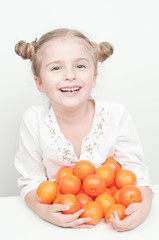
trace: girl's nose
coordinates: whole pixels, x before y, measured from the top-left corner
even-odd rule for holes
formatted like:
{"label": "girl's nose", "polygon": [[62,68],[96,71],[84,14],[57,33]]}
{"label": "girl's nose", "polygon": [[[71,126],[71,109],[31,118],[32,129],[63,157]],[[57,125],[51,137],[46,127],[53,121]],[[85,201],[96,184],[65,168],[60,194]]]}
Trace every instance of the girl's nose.
{"label": "girl's nose", "polygon": [[66,69],[65,72],[65,80],[71,80],[71,81],[76,79],[75,73],[73,69]]}

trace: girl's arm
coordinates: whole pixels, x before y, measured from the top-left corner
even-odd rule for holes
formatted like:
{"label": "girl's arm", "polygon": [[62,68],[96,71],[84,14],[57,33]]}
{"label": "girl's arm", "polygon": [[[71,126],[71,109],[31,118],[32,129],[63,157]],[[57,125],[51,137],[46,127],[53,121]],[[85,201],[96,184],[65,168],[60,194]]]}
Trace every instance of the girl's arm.
{"label": "girl's arm", "polygon": [[112,218],[112,227],[118,231],[124,231],[132,229],[136,227],[141,224],[148,215],[150,211],[151,207],[152,199],[152,193],[151,189],[146,186],[150,186],[150,182],[149,173],[148,169],[142,160],[144,159],[142,146],[140,140],[133,122],[131,117],[129,113],[125,107],[121,108],[121,113],[119,119],[116,129],[116,137],[115,152],[114,156],[116,160],[120,163],[123,169],[127,169],[133,171],[137,178],[137,186],[143,186],[139,187],[141,191],[142,195],[142,203],[136,203],[132,204],[124,211],[127,217],[120,221],[116,212]]}
{"label": "girl's arm", "polygon": [[114,212],[114,216],[112,216],[111,222],[112,222],[111,224],[114,229],[118,231],[125,231],[130,230],[136,227],[142,223],[145,220],[149,213],[151,208],[152,200],[152,191],[149,187],[143,186],[139,188],[142,194],[142,202],[140,203],[136,203],[129,205],[125,211],[125,214],[128,216],[123,219],[124,220],[119,220],[119,218],[116,212]]}
{"label": "girl's arm", "polygon": [[34,108],[31,108],[25,112],[22,118],[19,131],[19,135],[17,143],[17,149],[15,159],[15,165],[17,169],[21,175],[18,180],[18,184],[21,188],[21,195],[24,197],[27,204],[33,211],[43,219],[53,224],[64,227],[91,227],[87,224],[83,224],[87,221],[90,221],[90,218],[84,219],[79,217],[83,210],[81,210],[72,215],[63,214],[60,212],[66,210],[66,206],[57,204],[53,205],[41,204],[38,200],[36,194],[36,190],[32,190],[37,188],[41,182],[47,180],[46,171],[43,161],[41,145],[39,138],[39,125],[40,119],[36,116],[38,115]]}
{"label": "girl's arm", "polygon": [[86,222],[91,220],[92,219],[88,217],[86,218],[79,218],[79,217],[83,211],[82,209],[73,214],[62,214],[61,211],[69,210],[68,209],[66,205],[58,204],[41,204],[38,200],[36,194],[36,190],[32,190],[25,196],[25,200],[28,206],[38,215],[43,219],[53,224],[63,227],[85,228],[89,228],[93,226],[92,225],[84,224]]}

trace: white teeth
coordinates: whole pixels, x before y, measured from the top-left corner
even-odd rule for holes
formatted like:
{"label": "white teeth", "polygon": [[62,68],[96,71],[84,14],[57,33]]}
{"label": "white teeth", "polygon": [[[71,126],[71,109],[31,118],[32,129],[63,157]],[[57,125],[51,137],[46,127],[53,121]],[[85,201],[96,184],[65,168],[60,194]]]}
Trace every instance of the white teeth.
{"label": "white teeth", "polygon": [[70,92],[79,91],[79,88],[69,88],[71,89],[67,88],[62,88],[61,91],[64,92]]}

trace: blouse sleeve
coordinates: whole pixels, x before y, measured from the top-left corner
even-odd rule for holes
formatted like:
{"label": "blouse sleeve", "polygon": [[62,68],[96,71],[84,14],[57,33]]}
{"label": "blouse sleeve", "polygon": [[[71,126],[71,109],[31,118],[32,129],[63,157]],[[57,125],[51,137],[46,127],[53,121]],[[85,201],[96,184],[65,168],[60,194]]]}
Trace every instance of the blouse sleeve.
{"label": "blouse sleeve", "polygon": [[143,150],[137,133],[133,122],[130,115],[125,107],[124,106],[120,113],[120,119],[117,126],[116,130],[116,134],[115,155],[115,159],[121,164],[123,169],[127,169],[132,171],[136,174],[137,180],[137,186],[150,186],[150,182],[149,173],[148,169],[144,163]]}
{"label": "blouse sleeve", "polygon": [[42,155],[41,150],[40,148],[38,126],[39,128],[38,119],[38,118],[33,110],[29,109],[24,114],[21,121],[19,129],[19,135],[17,140],[17,144],[15,158],[15,166],[19,173],[20,173],[20,177],[18,179],[18,185],[21,189],[21,194],[23,198],[25,197],[28,192],[34,189],[36,189],[41,182],[47,179],[45,172],[45,167],[43,163]]}

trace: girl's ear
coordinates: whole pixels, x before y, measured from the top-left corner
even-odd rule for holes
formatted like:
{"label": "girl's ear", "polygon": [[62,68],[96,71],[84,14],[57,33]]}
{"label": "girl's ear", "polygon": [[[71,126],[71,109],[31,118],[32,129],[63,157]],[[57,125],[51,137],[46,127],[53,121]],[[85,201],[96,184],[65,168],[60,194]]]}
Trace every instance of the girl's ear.
{"label": "girl's ear", "polygon": [[94,73],[94,79],[93,88],[95,88],[96,84],[97,77],[98,73],[96,73],[98,72]]}
{"label": "girl's ear", "polygon": [[34,76],[34,79],[37,87],[40,92],[44,93],[45,92],[43,84],[40,78],[36,76]]}

